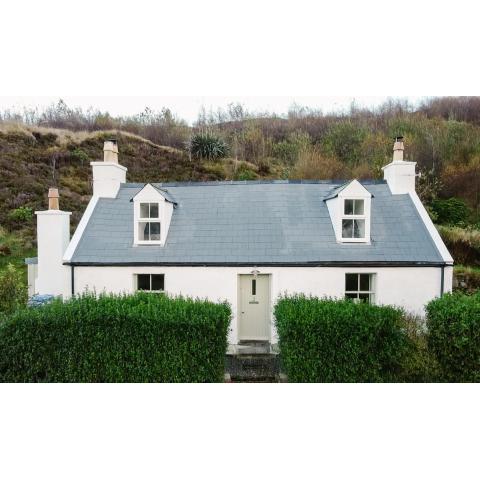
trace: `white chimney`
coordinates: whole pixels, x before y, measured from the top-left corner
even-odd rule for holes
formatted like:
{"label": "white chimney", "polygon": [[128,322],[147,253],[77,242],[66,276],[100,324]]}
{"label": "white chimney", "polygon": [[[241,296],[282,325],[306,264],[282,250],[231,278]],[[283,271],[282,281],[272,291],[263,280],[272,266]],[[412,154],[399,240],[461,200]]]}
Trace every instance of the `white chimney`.
{"label": "white chimney", "polygon": [[416,162],[411,162],[403,160],[404,150],[404,146],[403,137],[399,136],[395,140],[393,151],[393,161],[381,169],[384,171],[384,178],[387,182],[392,194],[405,194],[411,192],[415,192],[415,180],[416,176],[415,172]]}
{"label": "white chimney", "polygon": [[35,212],[37,216],[37,238],[38,260],[38,277],[36,289],[39,294],[68,295],[68,291],[65,290],[68,284],[68,276],[69,268],[63,265],[63,256],[70,241],[70,218],[71,212],[67,212],[59,210],[59,196],[58,189],[50,187],[48,197],[49,209],[45,211],[39,211]]}
{"label": "white chimney", "polygon": [[117,140],[111,139],[104,142],[104,161],[95,162],[91,162],[93,177],[93,195],[98,197],[115,198],[117,194],[121,183],[126,183],[126,176],[127,168],[118,164],[118,149]]}

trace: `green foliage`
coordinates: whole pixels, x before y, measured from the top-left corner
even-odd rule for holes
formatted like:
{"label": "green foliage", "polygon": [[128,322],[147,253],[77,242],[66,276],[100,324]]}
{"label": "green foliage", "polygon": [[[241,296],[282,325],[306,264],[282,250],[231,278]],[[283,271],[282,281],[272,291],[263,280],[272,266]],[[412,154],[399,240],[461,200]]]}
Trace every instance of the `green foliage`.
{"label": "green foliage", "polygon": [[255,171],[254,171],[246,165],[242,163],[238,168],[234,174],[234,180],[247,181],[255,180],[259,177],[258,176]]}
{"label": "green foliage", "polygon": [[377,382],[397,380],[401,375],[403,357],[409,353],[409,340],[401,325],[402,312],[392,307],[366,304],[356,304],[351,301],[324,299],[299,295],[281,297],[275,307],[276,324],[280,340],[280,347],[283,365],[290,380],[296,382]]}
{"label": "green foliage", "polygon": [[8,264],[4,270],[0,270],[0,314],[9,314],[18,309],[25,307],[28,297],[27,288],[23,280],[21,272],[15,268],[12,264]]}
{"label": "green foliage", "polygon": [[188,145],[188,148],[193,158],[211,160],[216,160],[224,158],[228,153],[228,146],[221,138],[209,132],[201,132],[193,135]]}
{"label": "green foliage", "polygon": [[87,153],[83,150],[80,148],[75,148],[72,152],[72,157],[76,160],[81,163],[81,165],[85,164],[89,161],[89,157]]}
{"label": "green foliage", "polygon": [[460,225],[464,225],[468,223],[468,220],[471,214],[471,210],[464,201],[457,198],[450,198],[445,200],[441,199],[432,200],[431,207],[436,216],[436,221],[441,224],[456,226]]}
{"label": "green foliage", "polygon": [[88,293],[63,303],[59,300],[42,307],[25,309],[17,312],[0,323],[0,381],[7,382],[216,382],[222,380],[227,343],[227,334],[231,312],[228,303],[216,304],[206,301],[179,297],[173,298],[159,294],[139,293],[132,296],[119,296],[103,295],[98,298]]}
{"label": "green foliage", "polygon": [[472,228],[463,228],[438,225],[437,228],[442,238],[453,257],[456,263],[469,266],[476,266],[480,265],[480,231]]}
{"label": "green foliage", "polygon": [[311,140],[309,135],[303,132],[295,132],[290,134],[287,139],[279,142],[273,145],[272,151],[272,155],[277,158],[288,164],[292,164],[296,161],[301,150],[310,146]]}
{"label": "green foliage", "polygon": [[254,171],[246,169],[246,170],[239,171],[235,176],[236,181],[237,180],[244,181],[250,181],[255,180],[257,179],[257,175]]}
{"label": "green foliage", "polygon": [[322,144],[326,153],[333,155],[350,166],[357,165],[362,159],[361,150],[362,144],[367,135],[366,130],[361,126],[350,121],[343,121],[338,123],[334,123],[330,128],[322,140]]}
{"label": "green foliage", "polygon": [[459,265],[455,265],[454,268],[453,286],[453,290],[465,293],[475,293],[476,291],[480,291],[480,267],[475,267]]}
{"label": "green foliage", "polygon": [[26,222],[30,221],[33,217],[33,209],[29,207],[22,206],[11,211],[8,216],[10,220],[18,222]]}
{"label": "green foliage", "polygon": [[409,340],[406,354],[402,357],[401,366],[401,371],[397,381],[413,383],[437,382],[442,380],[440,368],[436,359],[428,347],[427,339],[428,335],[427,329],[423,319],[405,314],[401,321],[402,328]]}
{"label": "green foliage", "polygon": [[432,301],[427,306],[428,346],[435,356],[441,368],[444,379],[450,382],[480,382],[480,292],[473,295],[466,295],[459,293],[448,294]]}

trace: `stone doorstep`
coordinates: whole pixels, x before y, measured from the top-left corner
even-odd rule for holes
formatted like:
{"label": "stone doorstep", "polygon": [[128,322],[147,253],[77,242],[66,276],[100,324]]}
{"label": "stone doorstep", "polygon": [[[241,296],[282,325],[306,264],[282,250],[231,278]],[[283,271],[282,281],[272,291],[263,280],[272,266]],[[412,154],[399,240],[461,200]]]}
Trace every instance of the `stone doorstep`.
{"label": "stone doorstep", "polygon": [[232,377],[231,377],[230,373],[224,373],[224,383],[288,383],[288,377],[283,373],[278,373],[275,378],[259,379],[238,380],[232,381]]}
{"label": "stone doorstep", "polygon": [[228,344],[227,355],[232,355],[236,356],[241,355],[278,355],[279,351],[278,344],[271,344],[268,342],[247,342],[234,345]]}

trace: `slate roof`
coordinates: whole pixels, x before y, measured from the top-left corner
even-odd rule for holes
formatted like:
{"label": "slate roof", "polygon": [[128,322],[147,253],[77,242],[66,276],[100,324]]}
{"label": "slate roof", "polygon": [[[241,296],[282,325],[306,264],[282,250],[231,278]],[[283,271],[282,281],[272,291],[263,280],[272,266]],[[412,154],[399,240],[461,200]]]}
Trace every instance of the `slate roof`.
{"label": "slate roof", "polygon": [[345,182],[271,181],[249,182],[167,183],[152,185],[166,192],[177,205],[173,212],[170,228],[165,246],[133,246],[133,204],[130,200],[143,188],[144,184],[122,184],[116,199],[100,198],[71,260],[71,264],[200,265],[260,265],[385,264],[444,264],[442,258],[409,196],[405,195],[392,195],[385,182],[360,182],[372,194],[371,229],[371,244],[341,244],[337,243],[324,197]]}

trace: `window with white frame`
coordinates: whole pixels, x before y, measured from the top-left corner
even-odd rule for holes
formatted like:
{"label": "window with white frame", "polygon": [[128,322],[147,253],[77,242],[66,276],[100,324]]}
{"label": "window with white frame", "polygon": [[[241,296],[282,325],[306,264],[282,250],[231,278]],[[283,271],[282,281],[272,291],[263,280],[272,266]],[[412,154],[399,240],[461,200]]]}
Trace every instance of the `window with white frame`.
{"label": "window with white frame", "polygon": [[138,239],[142,242],[159,242],[161,238],[160,235],[160,229],[161,227],[159,213],[159,203],[140,203],[140,211],[138,225]]}
{"label": "window with white frame", "polygon": [[342,239],[347,241],[350,240],[354,241],[357,240],[365,240],[366,234],[366,227],[365,204],[364,199],[345,199],[342,220]]}
{"label": "window with white frame", "polygon": [[347,299],[351,299],[355,302],[375,303],[375,274],[363,273],[347,273],[345,276],[345,296]]}
{"label": "window with white frame", "polygon": [[164,292],[164,274],[136,274],[136,289],[140,291],[155,292]]}

